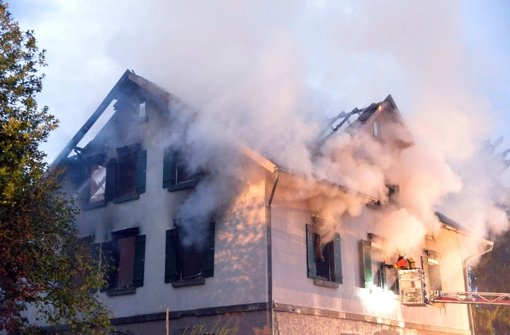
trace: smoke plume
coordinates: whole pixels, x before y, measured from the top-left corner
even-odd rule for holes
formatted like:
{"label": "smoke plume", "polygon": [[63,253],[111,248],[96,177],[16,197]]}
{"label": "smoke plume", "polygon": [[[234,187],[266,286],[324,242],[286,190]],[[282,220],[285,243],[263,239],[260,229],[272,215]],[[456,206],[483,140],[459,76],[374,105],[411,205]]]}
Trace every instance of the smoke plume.
{"label": "smoke plume", "polygon": [[[194,153],[189,162],[193,169],[207,168],[211,175],[182,206],[181,213],[188,213],[201,202],[204,212],[192,214],[205,217],[224,205],[239,191],[239,181],[246,178],[236,147],[236,143],[244,143],[281,165],[310,177],[332,180],[359,192],[384,197],[387,182],[400,185],[399,199],[402,209],[386,211],[380,221],[385,236],[394,236],[394,249],[412,248],[424,234],[436,231],[440,225],[433,213],[439,209],[471,230],[482,235],[491,229],[498,232],[508,229],[508,217],[494,204],[504,202],[498,194],[509,193],[500,185],[499,172],[492,171],[494,157],[481,154],[482,142],[489,137],[493,122],[489,105],[483,96],[479,96],[473,84],[477,79],[473,61],[462,42],[463,2],[398,2],[388,1],[366,2],[350,1],[338,3],[325,0],[306,1],[298,4],[294,1],[254,1],[238,2],[168,1],[150,0],[141,5],[137,0],[101,2],[85,7],[65,5],[63,11],[77,22],[77,27],[91,27],[105,35],[97,50],[87,50],[92,60],[104,60],[112,66],[94,69],[94,82],[105,73],[114,77],[127,67],[158,84],[199,110],[196,120],[179,140]],[[414,146],[403,151],[398,160],[372,139],[339,133],[325,144],[318,159],[310,149],[329,118],[345,110],[383,100],[388,94],[392,94],[414,138]],[[349,205],[321,208],[323,215],[339,219],[346,213],[363,216],[362,206],[354,200],[342,199]],[[79,34],[74,42],[78,51],[91,36]],[[421,237],[414,240],[406,239],[410,230]],[[95,66],[90,62],[84,64],[85,70]]]}

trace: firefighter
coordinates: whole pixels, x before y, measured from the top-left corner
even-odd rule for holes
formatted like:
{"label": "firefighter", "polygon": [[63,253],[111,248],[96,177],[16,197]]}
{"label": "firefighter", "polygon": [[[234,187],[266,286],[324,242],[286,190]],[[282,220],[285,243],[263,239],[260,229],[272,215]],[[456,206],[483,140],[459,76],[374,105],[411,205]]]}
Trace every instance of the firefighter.
{"label": "firefighter", "polygon": [[404,256],[400,255],[399,255],[397,260],[395,264],[394,263],[394,268],[402,270],[406,270],[409,269],[409,263],[407,259]]}
{"label": "firefighter", "polygon": [[398,270],[405,270],[416,269],[416,267],[415,262],[413,258],[408,258],[404,256],[400,255],[399,255],[397,260],[393,267]]}

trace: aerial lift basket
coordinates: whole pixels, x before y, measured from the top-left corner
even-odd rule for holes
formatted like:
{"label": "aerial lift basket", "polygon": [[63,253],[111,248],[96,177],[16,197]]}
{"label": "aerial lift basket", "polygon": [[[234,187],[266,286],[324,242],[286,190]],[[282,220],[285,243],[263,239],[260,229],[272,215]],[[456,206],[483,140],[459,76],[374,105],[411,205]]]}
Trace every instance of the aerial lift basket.
{"label": "aerial lift basket", "polygon": [[399,289],[401,304],[409,306],[426,306],[426,301],[424,283],[424,277],[422,269],[413,269],[409,270],[398,270]]}

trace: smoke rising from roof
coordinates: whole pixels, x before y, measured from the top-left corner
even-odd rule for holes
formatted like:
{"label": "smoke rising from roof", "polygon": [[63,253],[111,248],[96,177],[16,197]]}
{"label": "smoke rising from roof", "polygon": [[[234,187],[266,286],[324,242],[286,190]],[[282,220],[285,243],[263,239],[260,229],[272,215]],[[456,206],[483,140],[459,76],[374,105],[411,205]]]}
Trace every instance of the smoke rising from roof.
{"label": "smoke rising from roof", "polygon": [[[352,2],[307,1],[303,3],[256,1],[243,2],[219,1],[212,3],[149,0],[142,7],[138,1],[113,1],[86,7],[66,5],[64,11],[85,27],[94,27],[98,34],[107,34],[98,45],[103,54],[88,49],[98,59],[104,59],[113,66],[98,70],[93,61],[83,66],[92,70],[94,81],[111,71],[114,77],[126,67],[131,68],[199,109],[200,116],[190,130],[186,140],[195,153],[190,165],[203,166],[207,163],[213,171],[222,171],[226,181],[240,178],[234,158],[223,159],[222,166],[211,166],[226,145],[242,141],[284,166],[331,180],[337,177],[350,188],[372,194],[382,195],[385,191],[385,178],[401,185],[399,198],[406,210],[392,215],[396,221],[415,222],[420,232],[437,229],[438,224],[432,213],[438,206],[455,219],[477,232],[485,232],[488,227],[507,228],[507,219],[494,206],[493,190],[498,180],[478,153],[482,141],[488,137],[491,125],[489,104],[474,92],[472,60],[466,57],[461,34],[463,2],[419,3],[382,1],[366,3]],[[327,144],[322,161],[314,162],[309,148],[328,119],[342,111],[383,99],[389,92],[393,95],[415,139],[416,145],[404,151],[400,161],[393,161],[390,154],[368,139],[338,136]],[[75,42],[78,51],[90,35],[78,35]],[[353,148],[365,151],[362,158],[350,152]]]}

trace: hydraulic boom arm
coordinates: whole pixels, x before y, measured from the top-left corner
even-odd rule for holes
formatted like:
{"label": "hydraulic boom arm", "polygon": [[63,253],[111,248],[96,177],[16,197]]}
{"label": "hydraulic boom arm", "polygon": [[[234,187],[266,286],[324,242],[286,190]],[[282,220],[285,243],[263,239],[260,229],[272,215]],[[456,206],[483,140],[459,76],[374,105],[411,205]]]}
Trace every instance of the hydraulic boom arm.
{"label": "hydraulic boom arm", "polygon": [[429,297],[429,302],[432,303],[438,302],[443,303],[476,304],[499,305],[510,305],[510,293],[479,292],[454,292],[432,291]]}

